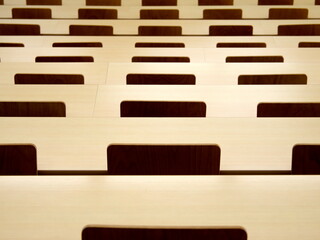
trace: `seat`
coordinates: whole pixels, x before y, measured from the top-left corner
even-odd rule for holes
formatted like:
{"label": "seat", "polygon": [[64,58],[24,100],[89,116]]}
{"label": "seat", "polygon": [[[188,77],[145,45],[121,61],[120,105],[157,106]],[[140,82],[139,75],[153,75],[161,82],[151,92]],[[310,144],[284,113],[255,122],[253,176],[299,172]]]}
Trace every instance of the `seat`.
{"label": "seat", "polygon": [[66,117],[66,107],[64,103],[60,102],[0,102],[0,117]]}
{"label": "seat", "polygon": [[85,25],[70,25],[69,28],[70,35],[77,36],[112,36],[113,34],[113,27],[111,26],[103,26]]}
{"label": "seat", "polygon": [[258,0],[258,5],[293,5],[294,1],[295,0]]}
{"label": "seat", "polygon": [[51,9],[36,9],[26,8],[13,8],[12,11],[12,15],[13,19],[51,19],[52,17]]}
{"label": "seat", "polygon": [[247,235],[245,230],[241,228],[210,228],[206,227],[164,228],[154,228],[148,227],[144,228],[116,227],[86,227],[82,232],[82,240],[102,240],[100,239],[116,240],[120,239],[123,240],[150,240],[148,239],[157,240],[200,240],[245,240],[247,239]]}
{"label": "seat", "polygon": [[27,5],[62,5],[62,0],[27,0]]}
{"label": "seat", "polygon": [[296,84],[307,84],[307,75],[303,74],[268,74],[266,75],[240,75],[238,78],[238,84],[240,85],[244,85],[248,84],[252,85],[261,84],[263,85],[268,84],[291,84],[289,85]]}
{"label": "seat", "polygon": [[121,117],[206,117],[206,104],[203,102],[181,102],[175,101],[177,102],[169,101],[122,101],[121,104]]}
{"label": "seat", "polygon": [[15,145],[0,145],[0,175],[37,175],[37,161],[36,150],[35,146],[31,145],[21,145],[17,144]]}
{"label": "seat", "polygon": [[84,84],[84,76],[79,74],[16,74],[15,77],[15,84]]}
{"label": "seat", "polygon": [[86,5],[89,6],[120,6],[121,4],[121,0],[86,0]]}
{"label": "seat", "polygon": [[177,6],[177,0],[142,0],[142,6]]}
{"label": "seat", "polygon": [[40,35],[40,26],[35,24],[0,24],[0,35]]}
{"label": "seat", "polygon": [[281,36],[320,36],[320,24],[300,24],[298,25],[279,25],[278,28],[278,35]]}
{"label": "seat", "polygon": [[240,9],[206,9],[204,10],[203,11],[203,18],[206,19],[242,19],[242,10]]}
{"label": "seat", "polygon": [[117,144],[108,146],[107,151],[107,156],[108,174],[111,175],[217,175],[220,171],[220,148],[216,145],[115,145]]}
{"label": "seat", "polygon": [[233,26],[229,25],[231,26],[210,26],[209,29],[209,35],[212,36],[252,36],[253,34],[253,27],[251,26]]}
{"label": "seat", "polygon": [[116,9],[79,9],[78,12],[79,19],[117,19],[118,17],[118,13]]}
{"label": "seat", "polygon": [[166,9],[162,9],[160,10],[140,10],[140,19],[179,19],[179,10],[172,10]]}
{"label": "seat", "polygon": [[196,81],[196,79],[195,75],[189,74],[128,74],[126,78],[127,80],[127,85],[195,85]]}
{"label": "seat", "polygon": [[320,145],[297,145],[293,147],[292,158],[292,174],[320,174]]}
{"label": "seat", "polygon": [[198,4],[199,6],[208,5],[231,5],[235,4],[233,2],[233,0],[198,0]]}
{"label": "seat", "polygon": [[273,9],[269,9],[269,19],[308,19],[308,9],[289,9],[291,8],[285,9],[281,8],[277,9],[275,8],[271,8]]}
{"label": "seat", "polygon": [[320,117],[320,103],[258,103],[257,117]]}

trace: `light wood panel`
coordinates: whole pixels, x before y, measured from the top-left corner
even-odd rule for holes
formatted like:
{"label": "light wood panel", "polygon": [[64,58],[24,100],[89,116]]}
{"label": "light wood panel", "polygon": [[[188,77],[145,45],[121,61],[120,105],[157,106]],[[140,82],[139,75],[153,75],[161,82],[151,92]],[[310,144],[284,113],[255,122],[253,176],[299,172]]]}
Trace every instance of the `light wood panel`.
{"label": "light wood panel", "polygon": [[1,212],[6,212],[0,216],[1,227],[0,232],[1,236],[6,239],[10,238],[32,240],[44,238],[50,240],[62,239],[79,240],[82,229],[87,225],[104,226],[123,226],[186,227],[190,226],[199,227],[203,226],[212,227],[241,227],[245,229],[248,235],[248,239],[263,240],[273,239],[278,240],[288,239],[297,240],[303,235],[306,239],[317,240],[320,236],[318,228],[319,219],[319,191],[320,179],[316,176],[275,176],[207,177],[63,177],[59,177],[14,177],[1,177],[0,182],[0,188]]}
{"label": "light wood panel", "polygon": [[196,85],[237,85],[239,76],[244,75],[255,75],[286,74],[307,74],[307,84],[320,84],[320,74],[318,70],[318,64],[302,63],[290,63],[286,64],[270,63],[257,64],[258,67],[253,68],[252,63],[230,64],[200,63],[202,64],[183,64],[179,63],[171,64],[172,63],[167,64],[163,63],[159,64],[149,64],[141,63],[137,64],[123,63],[110,63],[109,66],[108,75],[106,84],[111,85],[126,85],[126,78],[128,74],[193,74],[196,78]]}
{"label": "light wood panel", "polygon": [[[258,0],[235,0],[233,1],[234,5],[256,5],[258,4]],[[83,5],[83,7],[86,3],[86,1],[84,0],[62,0],[62,4],[65,5]],[[141,6],[141,0],[121,0],[121,5],[126,6]],[[177,4],[180,5],[188,5],[197,6],[198,4],[198,0],[178,0]],[[4,0],[4,4],[7,5],[24,5],[26,4],[25,0]],[[295,0],[293,5],[314,5],[314,0]]]}
{"label": "light wood panel", "polygon": [[221,63],[225,63],[228,57],[256,56],[263,57],[278,56],[283,58],[284,63],[312,63],[319,62],[320,48],[256,48],[252,49],[240,48],[211,48],[207,49],[201,48],[166,48],[168,49],[157,48],[152,50],[144,48],[129,48],[113,49],[109,48],[105,49],[95,48],[32,48],[2,48],[0,54],[1,62],[35,62],[37,57],[44,57],[71,56],[92,57],[95,63],[122,62],[132,62],[134,57],[185,57],[189,58],[191,63],[210,62]]}
{"label": "light wood panel", "polygon": [[151,9],[156,10],[164,9],[173,10],[179,10],[179,19],[188,19],[192,18],[199,19],[203,19],[204,15],[203,11],[209,9],[218,9],[222,10],[227,9],[229,10],[234,9],[238,9],[242,10],[242,19],[267,19],[270,17],[269,13],[270,9],[276,8],[279,9],[293,9],[300,8],[308,10],[307,18],[311,19],[320,17],[319,6],[303,5],[295,6],[297,5],[289,6],[271,6],[273,5],[263,6],[246,5],[232,6],[229,5],[225,6],[221,5],[217,6],[188,6],[184,5],[176,6],[152,6],[147,7],[139,6],[90,6],[76,5],[72,6],[68,5],[56,6],[50,5],[44,6],[8,5],[4,5],[0,7],[1,10],[0,15],[1,18],[12,18],[12,9],[17,8],[22,8],[26,9],[31,8],[47,8],[51,9],[52,13],[52,18],[66,19],[77,18],[79,17],[79,8],[84,9],[108,9],[117,11],[117,18],[122,19],[140,19],[140,10],[147,10]]}
{"label": "light wood panel", "polygon": [[306,86],[307,85],[287,86],[275,86],[269,85],[259,86],[255,85],[229,86],[220,85],[214,86],[136,86],[102,86],[89,85],[83,86],[59,86],[29,85],[25,86],[21,85],[11,86],[7,85],[3,85],[0,90],[0,101],[57,101],[66,103],[67,117],[120,117],[120,104],[124,101],[187,101],[206,102],[206,117],[257,117],[257,107],[260,102],[320,102],[320,85]]}
{"label": "light wood panel", "polygon": [[104,48],[113,48],[117,46],[119,49],[124,48],[131,48],[135,47],[135,44],[140,42],[155,43],[184,43],[186,48],[216,48],[218,43],[265,43],[266,47],[279,48],[298,48],[300,42],[320,42],[320,36],[255,36],[239,37],[235,36],[229,37],[220,37],[198,36],[182,36],[178,38],[176,37],[164,36],[160,38],[158,37],[150,37],[124,36],[103,37],[93,36],[40,36],[42,37],[34,36],[1,36],[1,43],[23,43],[25,47],[40,47],[51,48],[54,43],[59,43],[72,42],[76,43],[91,42],[101,43]]}
{"label": "light wood panel", "polygon": [[31,24],[40,25],[40,34],[58,34],[60,35],[69,34],[69,25],[80,25],[113,26],[113,34],[118,35],[138,35],[138,30],[139,26],[178,26],[182,27],[182,35],[209,35],[209,27],[213,25],[216,26],[228,25],[247,26],[253,26],[253,35],[278,35],[278,25],[313,24],[320,24],[320,20],[267,20],[269,21],[261,20],[240,20],[242,22],[232,23],[228,20],[220,20],[213,23],[212,20],[182,20],[178,22],[175,20],[157,20],[156,22],[148,20],[124,20],[120,21],[110,19],[106,24],[106,20],[90,20],[90,24],[87,20],[82,19],[74,20],[51,20],[49,21],[43,20],[8,19],[1,19],[0,24]]}
{"label": "light wood panel", "polygon": [[30,143],[35,145],[37,149],[38,170],[107,170],[107,163],[106,150],[109,144],[218,144],[221,150],[221,157],[220,170],[291,170],[292,150],[293,146],[300,143],[307,144],[318,144],[320,140],[319,132],[320,127],[318,118],[272,118],[182,118],[177,119],[159,118],[77,118],[0,118],[0,143],[5,144],[16,143],[25,144]]}

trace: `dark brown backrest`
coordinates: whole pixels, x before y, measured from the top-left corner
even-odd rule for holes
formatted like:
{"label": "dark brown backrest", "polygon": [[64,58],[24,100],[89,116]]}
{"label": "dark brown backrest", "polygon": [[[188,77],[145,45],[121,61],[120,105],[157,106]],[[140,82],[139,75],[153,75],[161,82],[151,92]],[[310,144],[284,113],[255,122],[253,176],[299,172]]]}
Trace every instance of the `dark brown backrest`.
{"label": "dark brown backrest", "polygon": [[108,174],[111,175],[214,175],[219,174],[220,162],[220,148],[216,145],[110,145],[107,150],[107,156]]}
{"label": "dark brown backrest", "polygon": [[37,175],[37,163],[36,148],[32,145],[24,145],[14,144],[6,145],[0,144],[0,175]]}

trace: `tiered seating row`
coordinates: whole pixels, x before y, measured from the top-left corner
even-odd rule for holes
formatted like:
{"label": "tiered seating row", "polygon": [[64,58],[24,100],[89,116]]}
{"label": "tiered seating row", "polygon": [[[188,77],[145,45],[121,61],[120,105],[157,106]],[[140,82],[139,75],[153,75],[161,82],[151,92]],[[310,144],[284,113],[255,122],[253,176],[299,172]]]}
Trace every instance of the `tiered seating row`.
{"label": "tiered seating row", "polygon": [[90,20],[90,24],[86,19],[70,20],[42,20],[0,19],[0,35],[46,35],[50,34],[59,35],[63,35],[67,34],[80,36],[83,35],[91,36],[97,35],[101,36],[126,35],[153,36],[179,36],[188,35],[233,36],[277,35],[284,36],[290,35],[294,36],[301,35],[311,36],[315,35],[319,36],[320,20],[314,20],[310,19],[306,20],[243,20],[239,21],[235,24],[230,22],[230,20],[221,20],[213,22],[210,20],[178,20],[158,20],[154,21],[146,20],[116,20],[112,19],[107,22],[104,20]]}
{"label": "tiered seating row", "polygon": [[154,6],[150,7],[144,6],[88,6],[84,7],[63,5],[61,6],[25,6],[21,5],[15,6],[5,6],[0,7],[1,10],[0,15],[1,18],[28,19],[71,19],[75,18],[84,19],[221,19],[277,19],[307,19],[320,18],[320,6],[300,5],[302,6],[254,6],[250,5],[246,6],[183,6],[176,7],[172,6]]}

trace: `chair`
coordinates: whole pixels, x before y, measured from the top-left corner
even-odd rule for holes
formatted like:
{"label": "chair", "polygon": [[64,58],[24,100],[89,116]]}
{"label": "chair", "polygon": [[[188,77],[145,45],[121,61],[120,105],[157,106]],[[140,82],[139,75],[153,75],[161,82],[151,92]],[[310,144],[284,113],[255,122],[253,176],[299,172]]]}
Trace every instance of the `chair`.
{"label": "chair", "polygon": [[20,145],[0,145],[0,175],[37,175],[37,161],[36,150],[35,146],[31,145]]}
{"label": "chair", "polygon": [[320,103],[258,103],[257,117],[320,117]]}
{"label": "chair", "polygon": [[66,107],[64,103],[60,102],[0,102],[0,117],[66,117]]}
{"label": "chair", "polygon": [[111,175],[215,175],[219,174],[220,164],[220,148],[216,145],[110,145],[107,149],[107,156],[108,174]]}
{"label": "chair", "polygon": [[292,174],[320,174],[320,145],[297,145],[293,147],[292,160]]}
{"label": "chair", "polygon": [[216,239],[223,240],[247,240],[247,235],[245,230],[241,228],[206,228],[202,227],[178,228],[148,228],[108,227],[86,227],[82,232],[82,240],[100,240],[104,239],[113,240],[151,240],[149,239],[156,240],[212,240]]}
{"label": "chair", "polygon": [[122,101],[121,104],[121,117],[206,117],[206,104],[203,102],[180,102],[158,101]]}

